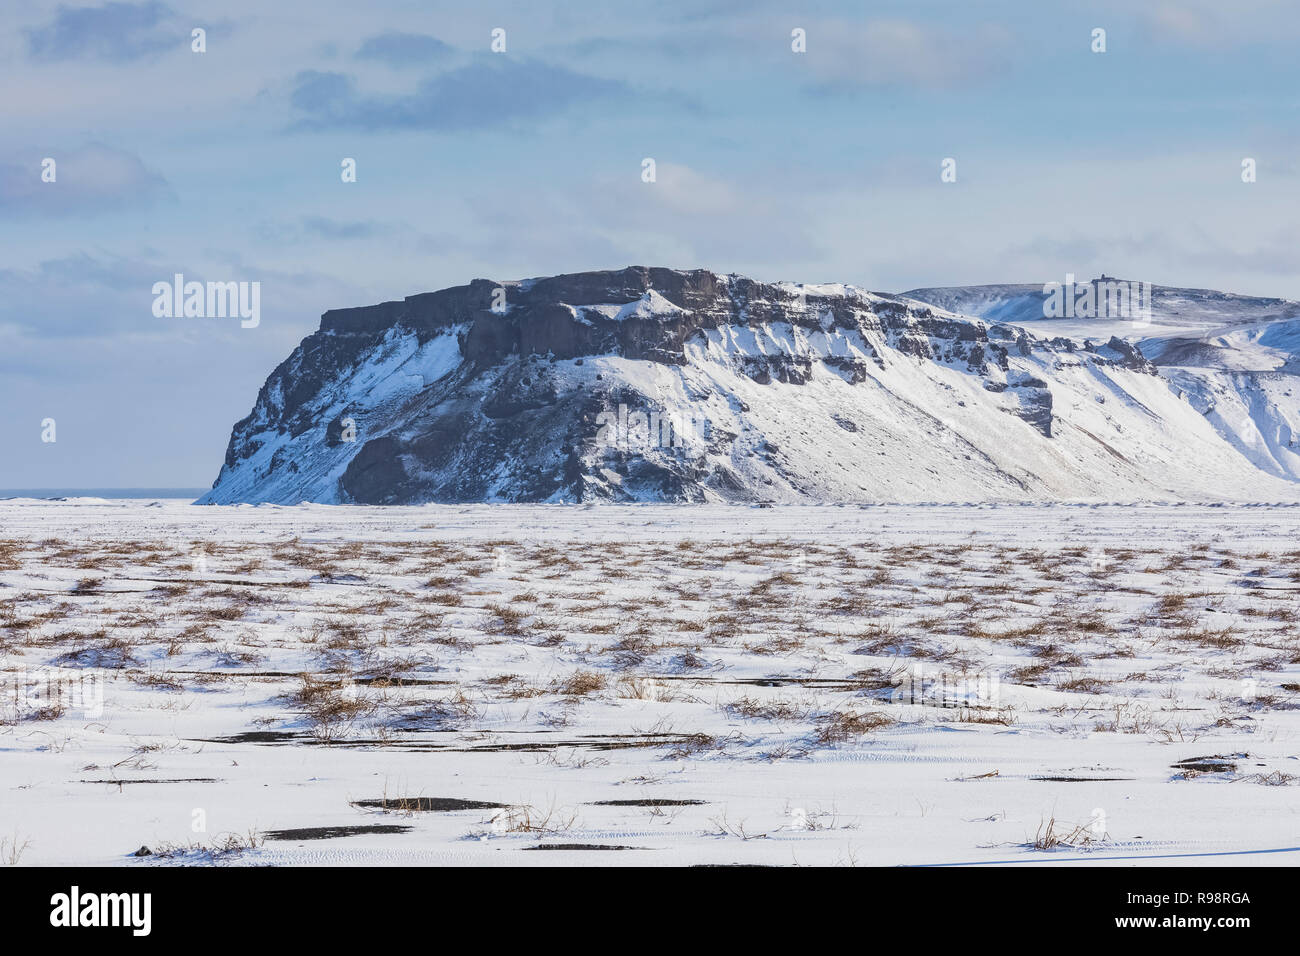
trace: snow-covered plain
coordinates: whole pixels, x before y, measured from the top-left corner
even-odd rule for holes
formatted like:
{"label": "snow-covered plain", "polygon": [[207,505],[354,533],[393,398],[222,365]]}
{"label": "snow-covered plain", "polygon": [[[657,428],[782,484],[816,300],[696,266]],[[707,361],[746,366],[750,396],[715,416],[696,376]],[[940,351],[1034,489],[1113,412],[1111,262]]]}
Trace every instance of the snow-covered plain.
{"label": "snow-covered plain", "polygon": [[196,507],[179,501],[0,501],[0,861],[24,864],[641,864],[1298,864],[1300,859],[1300,507],[1275,505],[592,506]]}

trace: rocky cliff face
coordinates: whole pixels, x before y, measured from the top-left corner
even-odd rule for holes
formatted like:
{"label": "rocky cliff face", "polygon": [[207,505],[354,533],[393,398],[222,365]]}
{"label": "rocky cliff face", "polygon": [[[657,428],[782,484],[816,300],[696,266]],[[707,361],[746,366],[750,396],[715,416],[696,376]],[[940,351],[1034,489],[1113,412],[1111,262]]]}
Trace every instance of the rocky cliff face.
{"label": "rocky cliff face", "polygon": [[1004,498],[1287,497],[1296,486],[1260,473],[1161,378],[1140,351],[1118,336],[1101,346],[965,317],[909,299],[874,294],[844,285],[766,284],[711,272],[637,267],[501,283],[486,280],[379,305],[326,312],[320,328],[269,376],[250,415],[235,426],[219,478],[203,502],[409,503],[483,501],[751,501],[986,500]]}

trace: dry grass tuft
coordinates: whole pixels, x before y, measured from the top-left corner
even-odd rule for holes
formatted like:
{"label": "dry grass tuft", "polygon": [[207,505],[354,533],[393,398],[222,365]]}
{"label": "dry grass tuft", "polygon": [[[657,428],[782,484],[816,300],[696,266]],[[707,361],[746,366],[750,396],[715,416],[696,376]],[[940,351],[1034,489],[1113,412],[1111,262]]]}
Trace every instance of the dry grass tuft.
{"label": "dry grass tuft", "polygon": [[814,738],[818,745],[833,746],[877,731],[897,723],[893,718],[883,713],[870,711],[862,712],[839,710],[817,717],[818,726]]}

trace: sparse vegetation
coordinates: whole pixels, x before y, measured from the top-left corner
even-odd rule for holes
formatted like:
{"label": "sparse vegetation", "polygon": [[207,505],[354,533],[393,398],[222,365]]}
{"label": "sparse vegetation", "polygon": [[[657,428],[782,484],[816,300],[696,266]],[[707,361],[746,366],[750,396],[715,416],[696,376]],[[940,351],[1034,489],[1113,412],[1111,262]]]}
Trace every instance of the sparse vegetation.
{"label": "sparse vegetation", "polygon": [[31,841],[24,839],[15,831],[11,837],[0,837],[0,865],[11,866],[17,865],[26,851],[31,845]]}
{"label": "sparse vegetation", "polygon": [[[1235,553],[1201,541],[1178,549],[1138,541],[1127,547],[1020,545],[983,540],[847,541],[797,546],[775,537],[686,541],[441,541],[434,526],[417,541],[333,541],[309,535],[264,542],[0,541],[0,567],[13,585],[0,594],[0,655],[9,673],[108,674],[108,712],[91,719],[75,698],[22,695],[0,682],[0,725],[24,745],[72,760],[90,734],[117,742],[123,712],[143,726],[166,728],[166,741],[144,737],[61,768],[79,785],[130,788],[225,779],[224,763],[180,776],[193,752],[245,761],[237,746],[280,746],[297,767],[301,746],[429,754],[430,775],[453,765],[466,800],[408,795],[338,802],[348,813],[472,813],[484,818],[472,837],[571,834],[578,811],[529,806],[572,784],[676,789],[686,780],[779,780],[770,796],[758,789],[743,821],[717,812],[705,831],[730,846],[790,832],[786,791],[799,772],[818,782],[822,764],[926,750],[931,732],[1008,747],[1048,737],[1064,751],[1096,734],[1129,735],[1122,745],[1157,749],[1170,786],[1207,788],[1229,782],[1288,788],[1300,781],[1275,760],[1245,761],[1230,774],[1173,766],[1172,755],[1270,746],[1278,733],[1268,721],[1300,711],[1300,596],[1290,590],[1297,554]],[[629,822],[603,800],[594,825],[701,829],[705,814],[647,802]],[[256,833],[159,848],[153,855],[182,862],[216,861],[260,846]],[[1022,846],[1039,851],[1098,843],[1093,826],[1065,827],[1049,817]],[[191,712],[229,722],[214,740],[187,721]],[[845,829],[836,816],[809,815],[799,830]],[[977,677],[992,674],[1000,681],[987,701],[968,692]],[[16,862],[27,845],[16,837],[0,844],[0,862]],[[508,772],[458,776],[493,760],[510,762]],[[1204,737],[1216,749],[1181,751],[1178,745]],[[905,698],[900,683],[915,673],[920,695]],[[961,771],[944,778],[969,782],[989,777]],[[900,812],[928,814],[929,798]],[[1004,764],[998,788],[1019,775]],[[207,570],[192,566],[200,543]]]}

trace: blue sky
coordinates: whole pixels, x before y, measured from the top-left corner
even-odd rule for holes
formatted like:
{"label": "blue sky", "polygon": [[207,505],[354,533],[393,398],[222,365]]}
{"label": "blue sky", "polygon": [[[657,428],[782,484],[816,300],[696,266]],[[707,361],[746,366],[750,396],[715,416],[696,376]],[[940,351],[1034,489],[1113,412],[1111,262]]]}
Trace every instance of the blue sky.
{"label": "blue sky", "polygon": [[[7,4],[0,33],[3,138],[0,142],[0,487],[209,486],[219,468],[232,424],[247,413],[265,376],[331,308],[376,302],[485,277],[503,279],[639,264],[735,271],[766,280],[847,281],[885,292],[932,285],[1046,281],[1106,272],[1149,281],[1300,299],[1296,42],[1300,10],[1288,2],[1195,0],[787,3],[746,0],[471,3],[318,0],[291,5],[249,1],[74,3]],[[194,280],[261,281],[262,322],[253,330],[227,319],[155,319],[151,286],[179,272]],[[1258,182],[1241,183],[1241,158],[1257,159]],[[357,183],[340,182],[342,158],[357,159]],[[957,159],[957,183],[939,182],[944,157]],[[207,53],[190,52],[192,28],[207,30]],[[57,443],[40,442],[42,419],[57,420]],[[642,158],[657,160],[657,183],[641,182]],[[43,158],[57,160],[57,182],[40,182]],[[1095,27],[1107,30],[1107,53],[1089,49]],[[806,30],[807,53],[790,51],[793,28]],[[491,31],[506,30],[506,53],[490,52]]]}

